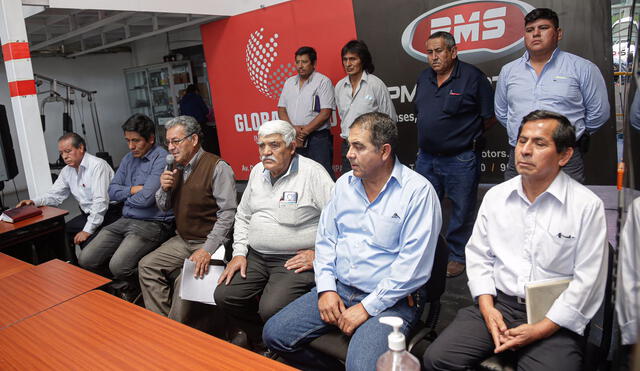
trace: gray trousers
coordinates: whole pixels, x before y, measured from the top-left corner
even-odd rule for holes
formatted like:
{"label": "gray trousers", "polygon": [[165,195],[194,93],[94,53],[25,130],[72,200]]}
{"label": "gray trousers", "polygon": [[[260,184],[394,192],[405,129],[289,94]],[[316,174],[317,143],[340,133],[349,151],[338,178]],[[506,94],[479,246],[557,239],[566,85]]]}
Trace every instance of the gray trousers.
{"label": "gray trousers", "polygon": [[[478,307],[475,305],[459,310],[455,319],[436,339],[429,347],[423,357],[424,370],[445,370],[449,371],[473,369],[474,366],[493,355],[494,343]],[[541,340],[519,349],[515,350],[517,361],[517,370],[522,371],[556,370],[561,371],[580,371],[582,366],[584,338],[569,330],[562,328],[548,338]],[[518,308],[498,301],[495,306],[502,314],[507,328],[512,328],[527,322],[525,308]],[[513,352],[511,349],[505,352]]]}
{"label": "gray trousers", "polygon": [[[567,163],[562,169],[566,174],[570,176],[577,181],[583,185],[585,181],[583,157],[581,151],[576,147],[574,151],[572,156]],[[515,148],[511,147],[508,163],[504,175],[505,180],[508,180],[518,175],[515,165]]]}
{"label": "gray trousers", "polygon": [[238,271],[228,285],[221,284],[217,287],[214,296],[216,302],[221,308],[229,320],[231,326],[245,331],[250,339],[254,344],[261,341],[263,323],[291,302],[312,289],[315,285],[314,274],[312,270],[297,273],[284,267],[285,262],[294,255],[283,255],[261,254],[250,248],[247,257],[247,267],[246,278],[242,278]]}
{"label": "gray trousers", "polygon": [[179,290],[174,290],[174,280],[178,287],[180,281],[176,279],[179,275],[185,260],[194,252],[203,247],[204,243],[200,243],[196,244],[188,243],[177,234],[140,260],[138,267],[139,280],[144,301],[146,308],[154,312],[165,316],[169,316],[172,306],[176,303],[182,302],[179,296]]}
{"label": "gray trousers", "polygon": [[140,259],[152,251],[169,237],[173,232],[171,222],[153,221],[147,221],[122,217],[100,230],[95,237],[81,252],[78,258],[79,265],[83,268],[105,276],[110,276],[109,273],[116,279],[128,281],[134,279]]}

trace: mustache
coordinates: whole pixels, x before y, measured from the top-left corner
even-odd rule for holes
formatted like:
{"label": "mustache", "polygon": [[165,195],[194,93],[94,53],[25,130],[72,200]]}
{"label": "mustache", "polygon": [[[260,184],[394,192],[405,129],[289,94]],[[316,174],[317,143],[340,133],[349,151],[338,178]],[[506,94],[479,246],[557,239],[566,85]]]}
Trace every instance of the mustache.
{"label": "mustache", "polygon": [[261,161],[269,160],[274,161],[276,161],[276,159],[273,155],[270,155],[266,156],[260,156]]}

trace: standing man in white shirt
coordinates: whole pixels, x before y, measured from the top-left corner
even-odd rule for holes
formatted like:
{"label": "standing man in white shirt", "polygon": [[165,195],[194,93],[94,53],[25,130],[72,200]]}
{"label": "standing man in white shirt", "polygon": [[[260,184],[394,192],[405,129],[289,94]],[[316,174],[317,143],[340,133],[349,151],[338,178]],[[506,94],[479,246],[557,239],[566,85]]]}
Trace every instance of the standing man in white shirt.
{"label": "standing man in white shirt", "polygon": [[[606,281],[607,261],[606,228],[603,202],[593,193],[561,170],[574,153],[575,129],[566,117],[549,111],[537,110],[525,116],[520,127],[515,152],[516,169],[520,175],[496,186],[487,192],[479,211],[473,233],[466,247],[468,284],[476,305],[459,310],[456,318],[428,349],[424,356],[424,365],[426,370],[467,370],[496,352],[513,351],[518,359],[518,370],[581,370],[584,329],[601,305]],[[542,321],[527,325],[525,297],[525,284],[535,281],[561,278],[572,277],[568,287],[555,301]]]}
{"label": "standing man in white shirt", "polygon": [[385,83],[373,74],[374,66],[371,54],[363,40],[351,40],[341,49],[342,64],[347,75],[336,84],[335,89],[336,106],[341,119],[341,136],[343,140],[342,149],[342,175],[351,170],[351,165],[346,156],[349,149],[349,145],[347,139],[349,135],[349,128],[358,117],[365,113],[378,112],[387,114],[396,123],[397,117],[396,111]]}
{"label": "standing man in white shirt", "polygon": [[[66,165],[62,170],[50,190],[44,195],[31,200],[24,200],[19,202],[17,207],[28,205],[42,206],[47,205],[58,206],[71,194],[78,202],[81,210],[81,214],[67,222],[65,228],[69,241],[84,247],[97,233],[102,226],[107,225],[117,219],[119,215],[106,215],[109,208],[108,188],[114,173],[112,169],[107,162],[86,152],[86,145],[84,140],[79,134],[69,132],[58,139],[58,150]],[[65,258],[75,261],[75,256],[71,255]]]}
{"label": "standing man in white shirt", "polygon": [[295,62],[298,74],[287,79],[284,85],[278,104],[278,114],[280,119],[293,125],[296,131],[296,152],[321,164],[333,179],[334,175],[331,164],[332,160],[333,139],[330,130],[330,122],[331,112],[335,107],[334,92],[331,80],[315,70],[317,54],[313,47],[302,46],[295,53]]}

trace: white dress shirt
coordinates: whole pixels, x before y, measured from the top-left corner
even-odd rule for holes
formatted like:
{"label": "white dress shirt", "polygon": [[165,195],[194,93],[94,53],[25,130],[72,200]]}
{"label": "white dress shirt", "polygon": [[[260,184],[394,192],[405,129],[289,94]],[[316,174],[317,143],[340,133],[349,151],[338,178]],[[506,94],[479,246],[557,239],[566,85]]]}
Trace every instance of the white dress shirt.
{"label": "white dress shirt", "polygon": [[510,296],[525,297],[525,284],[534,281],[572,276],[569,286],[556,300],[546,315],[553,323],[582,335],[586,325],[599,308],[603,299],[607,268],[606,226],[603,202],[587,188],[560,171],[553,182],[532,204],[524,194],[520,175],[496,186],[487,192],[480,207],[472,235],[466,247],[467,274],[469,279],[468,285],[474,298],[484,294],[496,295],[497,289]]}
{"label": "white dress shirt", "polygon": [[[300,79],[299,75],[292,76],[286,80],[277,106],[285,108],[293,126],[302,126],[307,124],[314,120],[319,114],[321,109],[335,109],[334,91],[332,83],[330,79],[324,75],[314,71],[300,88]],[[330,118],[317,128],[316,131],[329,128],[329,123]]]}
{"label": "white dress shirt", "polygon": [[114,174],[113,170],[106,161],[85,152],[79,167],[76,169],[67,165],[61,171],[57,179],[49,191],[44,195],[33,200],[36,206],[50,205],[54,206],[58,206],[71,194],[77,200],[82,211],[88,215],[83,231],[92,235],[102,223],[109,205],[108,187]]}
{"label": "white dress shirt", "polygon": [[373,112],[380,112],[389,115],[395,123],[397,120],[397,115],[394,106],[387,88],[383,81],[374,75],[363,72],[358,88],[355,93],[352,93],[352,86],[348,75],[339,81],[335,87],[335,93],[336,107],[341,119],[341,132],[340,136],[344,139],[348,139],[349,129],[357,117],[363,114]]}
{"label": "white dress shirt", "polygon": [[633,203],[627,215],[626,220],[620,235],[617,288],[616,309],[618,317],[618,321],[621,331],[623,345],[630,345],[637,343],[638,324],[637,320],[640,309],[639,301],[640,297],[640,252],[637,250],[640,245],[640,197],[637,197]]}

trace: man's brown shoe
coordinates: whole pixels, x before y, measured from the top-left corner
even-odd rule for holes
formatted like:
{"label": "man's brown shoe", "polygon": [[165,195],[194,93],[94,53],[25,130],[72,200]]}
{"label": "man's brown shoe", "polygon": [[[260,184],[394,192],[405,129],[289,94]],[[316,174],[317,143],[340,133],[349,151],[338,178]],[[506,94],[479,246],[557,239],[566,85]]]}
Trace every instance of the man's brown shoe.
{"label": "man's brown shoe", "polygon": [[447,277],[450,278],[458,276],[464,272],[465,268],[465,264],[463,263],[458,262],[454,261],[449,261],[447,267]]}

